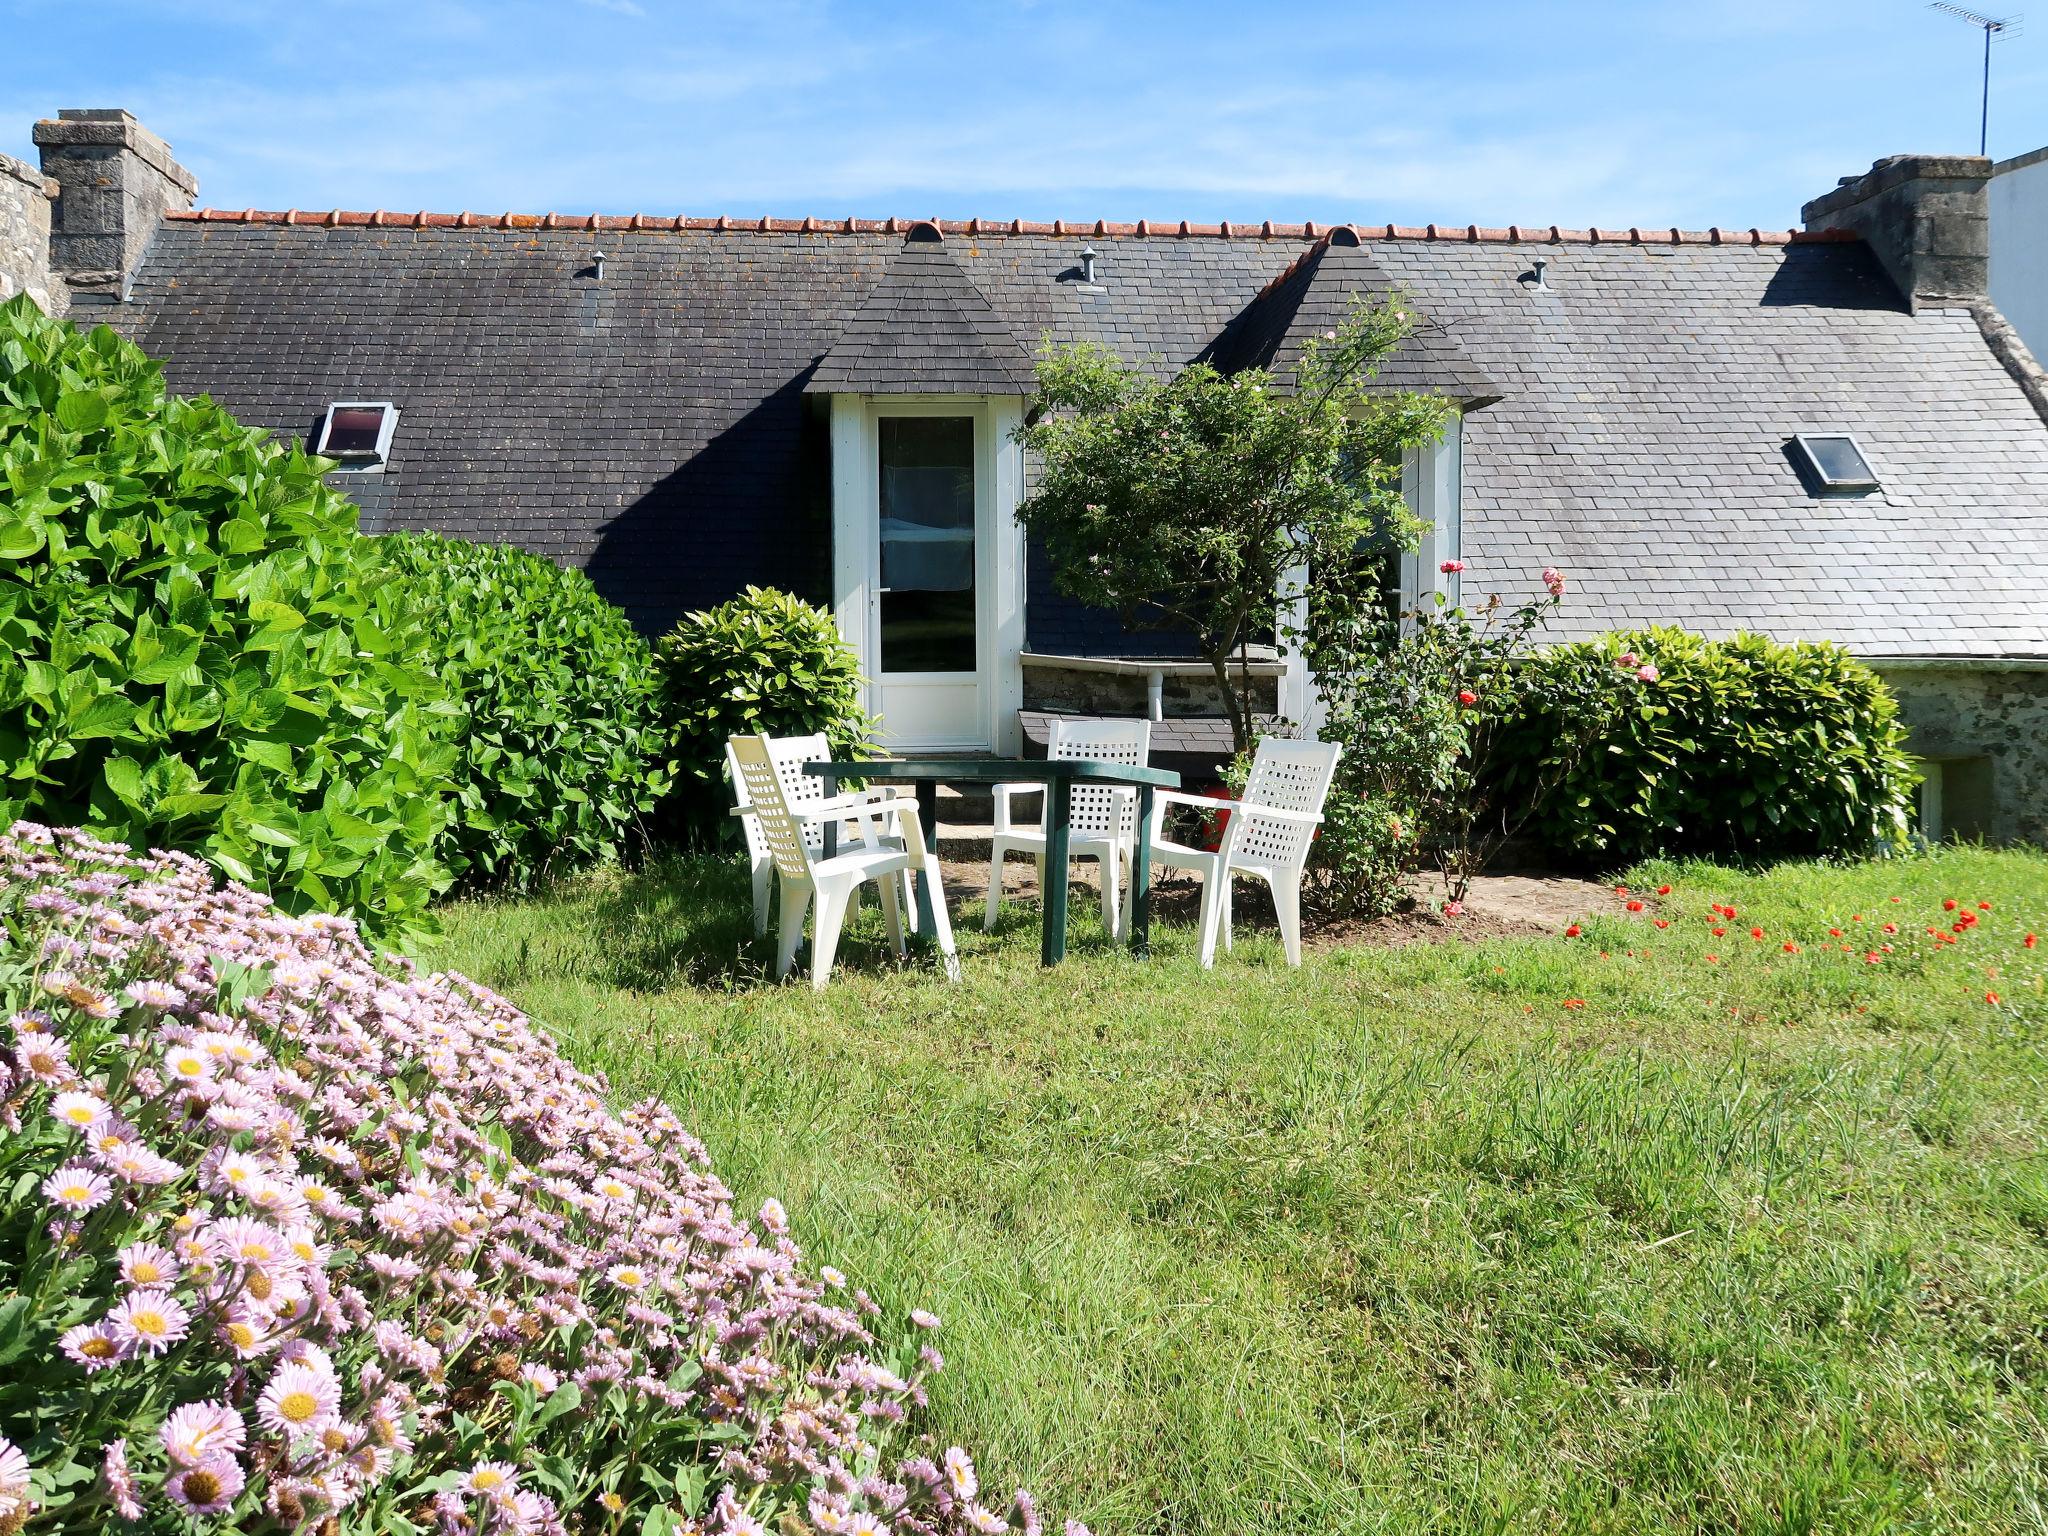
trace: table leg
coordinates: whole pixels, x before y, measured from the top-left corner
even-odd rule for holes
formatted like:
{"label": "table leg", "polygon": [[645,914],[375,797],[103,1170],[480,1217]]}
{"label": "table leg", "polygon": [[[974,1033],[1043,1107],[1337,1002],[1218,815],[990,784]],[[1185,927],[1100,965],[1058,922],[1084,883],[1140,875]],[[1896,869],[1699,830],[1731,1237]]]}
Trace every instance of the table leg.
{"label": "table leg", "polygon": [[1138,958],[1149,958],[1149,925],[1151,826],[1154,790],[1150,785],[1140,785],[1137,791],[1135,853],[1129,888],[1130,917],[1130,950]]}
{"label": "table leg", "polygon": [[[838,849],[838,838],[839,828],[836,820],[828,820],[822,826],[821,856],[828,859],[836,856]],[[839,780],[835,774],[821,774],[824,797],[829,799],[837,796]]]}
{"label": "table leg", "polygon": [[1070,845],[1070,783],[1054,777],[1046,782],[1043,813],[1046,842],[1044,889],[1042,893],[1042,964],[1054,966],[1064,958],[1066,939]]}
{"label": "table leg", "polygon": [[[936,869],[938,854],[937,782],[930,780],[920,780],[914,785],[925,848]],[[916,931],[920,937],[931,938],[936,931],[933,915],[932,880],[921,872],[917,881],[917,904]]]}

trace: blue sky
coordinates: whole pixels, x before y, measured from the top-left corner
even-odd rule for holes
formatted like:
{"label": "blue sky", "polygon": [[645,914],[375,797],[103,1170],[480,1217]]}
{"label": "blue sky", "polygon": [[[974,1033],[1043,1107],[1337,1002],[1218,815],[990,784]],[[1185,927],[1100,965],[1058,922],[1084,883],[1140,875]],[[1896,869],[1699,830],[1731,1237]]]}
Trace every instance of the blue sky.
{"label": "blue sky", "polygon": [[[1686,4],[1470,0],[1133,3],[1128,0],[348,0],[0,0],[0,150],[32,159],[31,122],[67,106],[127,106],[172,143],[211,206],[695,213],[1524,223],[1789,226],[1805,199],[1889,152],[1975,150],[1981,36],[1914,0],[1696,0]],[[2048,16],[1995,50],[1991,153],[2003,157],[2048,144]]]}

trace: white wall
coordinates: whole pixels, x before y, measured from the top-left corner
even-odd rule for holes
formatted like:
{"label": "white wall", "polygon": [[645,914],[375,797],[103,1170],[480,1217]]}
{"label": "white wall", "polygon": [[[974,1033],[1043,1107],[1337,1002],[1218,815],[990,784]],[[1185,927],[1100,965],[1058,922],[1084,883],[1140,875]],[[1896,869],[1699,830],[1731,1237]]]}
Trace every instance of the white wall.
{"label": "white wall", "polygon": [[1989,188],[1990,260],[1989,285],[1992,298],[2003,315],[2012,323],[2037,359],[2048,360],[2048,147],[1996,165]]}

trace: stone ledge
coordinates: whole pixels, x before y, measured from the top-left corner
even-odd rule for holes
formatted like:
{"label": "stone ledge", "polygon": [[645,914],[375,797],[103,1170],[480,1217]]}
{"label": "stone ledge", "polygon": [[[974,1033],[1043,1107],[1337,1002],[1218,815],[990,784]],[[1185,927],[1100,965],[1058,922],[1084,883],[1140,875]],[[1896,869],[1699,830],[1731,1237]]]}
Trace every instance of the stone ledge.
{"label": "stone ledge", "polygon": [[38,168],[11,156],[0,154],[0,175],[40,191],[45,197],[54,199],[58,194],[57,183],[44,176]]}

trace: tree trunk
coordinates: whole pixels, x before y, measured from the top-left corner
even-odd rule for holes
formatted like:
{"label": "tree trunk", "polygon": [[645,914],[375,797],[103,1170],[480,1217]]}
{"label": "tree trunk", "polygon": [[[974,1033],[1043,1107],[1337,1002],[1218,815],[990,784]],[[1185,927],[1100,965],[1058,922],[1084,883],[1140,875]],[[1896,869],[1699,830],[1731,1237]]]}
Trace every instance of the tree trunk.
{"label": "tree trunk", "polygon": [[1242,754],[1250,745],[1251,737],[1249,704],[1232,681],[1229,665],[1230,651],[1226,650],[1207,656],[1215,675],[1232,730],[1233,755]]}

